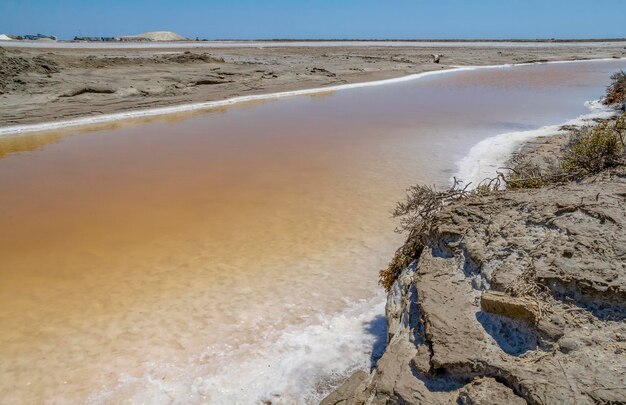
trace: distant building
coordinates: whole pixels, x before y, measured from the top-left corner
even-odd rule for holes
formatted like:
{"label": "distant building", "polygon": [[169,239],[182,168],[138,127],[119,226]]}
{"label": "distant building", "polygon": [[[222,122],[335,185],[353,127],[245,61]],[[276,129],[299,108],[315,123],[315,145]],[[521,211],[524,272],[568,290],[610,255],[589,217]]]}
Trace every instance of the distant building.
{"label": "distant building", "polygon": [[37,40],[44,39],[57,40],[57,37],[55,36],[49,36],[38,33],[39,34],[32,35],[30,34],[26,35],[22,35],[23,39],[30,40]]}
{"label": "distant building", "polygon": [[148,42],[152,41],[151,39],[143,37],[135,36],[119,36],[121,37],[116,37],[116,40],[124,42]]}
{"label": "distant building", "polygon": [[114,37],[81,37],[75,36],[73,40],[73,41],[90,42],[113,42],[118,41],[118,39]]}

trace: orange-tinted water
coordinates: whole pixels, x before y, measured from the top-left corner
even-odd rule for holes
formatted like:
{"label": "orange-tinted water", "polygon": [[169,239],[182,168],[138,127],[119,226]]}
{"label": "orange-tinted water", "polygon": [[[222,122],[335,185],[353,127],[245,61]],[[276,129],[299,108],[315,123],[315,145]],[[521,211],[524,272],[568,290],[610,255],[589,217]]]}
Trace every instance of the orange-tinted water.
{"label": "orange-tinted water", "polygon": [[[127,398],[139,402],[219,402],[253,383],[250,376],[207,386],[212,377],[229,374],[229,368],[273,350],[287,330],[291,334],[340,313],[352,304],[375,296],[377,273],[401,241],[388,214],[407,186],[419,181],[444,185],[456,168],[455,164],[477,141],[499,133],[560,122],[585,112],[583,102],[600,96],[610,73],[626,63],[620,61],[473,71],[441,75],[412,82],[373,88],[346,90],[323,97],[298,97],[181,117],[171,117],[98,130],[29,135],[0,142],[0,403],[118,402]],[[260,385],[240,397],[245,404],[275,389],[286,404],[304,397],[311,384],[299,383],[285,389]],[[346,351],[346,364],[337,364],[338,375],[360,362],[363,354]],[[285,367],[266,381],[289,381],[291,371]],[[333,338],[340,359],[342,332]],[[315,338],[302,344],[313,348]]]}

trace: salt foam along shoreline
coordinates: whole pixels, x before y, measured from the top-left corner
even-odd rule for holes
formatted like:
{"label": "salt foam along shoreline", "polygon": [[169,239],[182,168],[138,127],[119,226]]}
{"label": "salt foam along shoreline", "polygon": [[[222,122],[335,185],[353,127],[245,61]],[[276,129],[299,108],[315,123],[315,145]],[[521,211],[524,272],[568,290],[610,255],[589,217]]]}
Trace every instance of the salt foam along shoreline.
{"label": "salt foam along shoreline", "polygon": [[471,183],[470,188],[475,188],[485,179],[495,177],[497,171],[501,170],[513,153],[523,144],[533,139],[543,136],[549,136],[558,134],[561,127],[566,125],[577,126],[585,125],[589,120],[607,118],[616,115],[616,111],[602,104],[600,99],[584,103],[591,112],[562,123],[540,127],[539,129],[503,133],[483,140],[471,148],[469,152],[458,164],[458,170],[454,177],[460,180],[465,184]]}
{"label": "salt foam along shoreline", "polygon": [[247,102],[277,99],[302,95],[310,95],[358,88],[378,86],[420,79],[428,76],[480,69],[486,69],[503,68],[541,64],[570,63],[578,63],[617,60],[613,58],[594,59],[569,61],[560,61],[480,66],[454,66],[450,69],[418,73],[396,78],[307,89],[246,96],[240,96],[228,99],[222,100],[142,110],[100,115],[46,123],[20,125],[0,127],[0,137],[35,132],[106,123],[127,119],[158,116],[234,105]]}
{"label": "salt foam along shoreline", "polygon": [[[154,366],[151,372],[139,377],[122,374],[116,387],[108,387],[91,395],[87,400],[87,404],[102,404],[116,402],[122,398],[131,402],[160,404],[173,403],[258,404],[270,402],[274,404],[310,404],[317,403],[334,388],[359,369],[368,370],[372,364],[372,357],[379,357],[384,349],[386,338],[386,321],[384,317],[386,295],[381,289],[373,297],[349,304],[345,310],[330,317],[320,316],[305,327],[293,327],[283,331],[277,339],[266,339],[256,347],[246,346],[236,350],[215,348],[209,348],[196,359],[190,359],[189,364],[179,370],[179,378],[160,379],[162,368],[181,367],[166,364]],[[221,366],[218,373],[205,371],[205,357],[218,356]]]}

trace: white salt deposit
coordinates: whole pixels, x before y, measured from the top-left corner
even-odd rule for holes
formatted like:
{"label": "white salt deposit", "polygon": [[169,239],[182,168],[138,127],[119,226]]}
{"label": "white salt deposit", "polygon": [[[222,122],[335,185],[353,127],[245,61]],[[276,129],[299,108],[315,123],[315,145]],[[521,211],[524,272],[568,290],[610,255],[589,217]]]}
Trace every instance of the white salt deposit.
{"label": "white salt deposit", "polygon": [[[118,386],[111,390],[106,390],[92,396],[87,402],[94,404],[121,402],[122,398],[134,403],[168,404],[183,399],[187,403],[236,404],[317,404],[331,388],[357,370],[369,370],[382,353],[386,339],[386,320],[384,316],[385,295],[381,291],[369,300],[363,300],[350,306],[347,310],[330,318],[321,317],[306,328],[293,328],[284,332],[276,341],[267,341],[254,347],[244,347],[238,350],[222,347],[211,347],[197,359],[190,359],[189,367],[180,374],[180,379],[160,379],[163,370],[155,369],[153,373],[137,377],[121,375]],[[220,372],[207,375],[204,358],[217,358],[222,365]]]}
{"label": "white salt deposit", "polygon": [[504,166],[511,155],[524,143],[538,137],[556,135],[561,127],[567,125],[581,126],[594,119],[605,118],[615,115],[615,111],[601,104],[600,100],[586,102],[585,105],[591,112],[559,124],[550,125],[532,130],[503,133],[486,139],[475,145],[470,151],[458,164],[458,170],[455,176],[466,184],[471,183],[470,188],[475,188],[485,179],[494,177],[498,171],[505,172]]}

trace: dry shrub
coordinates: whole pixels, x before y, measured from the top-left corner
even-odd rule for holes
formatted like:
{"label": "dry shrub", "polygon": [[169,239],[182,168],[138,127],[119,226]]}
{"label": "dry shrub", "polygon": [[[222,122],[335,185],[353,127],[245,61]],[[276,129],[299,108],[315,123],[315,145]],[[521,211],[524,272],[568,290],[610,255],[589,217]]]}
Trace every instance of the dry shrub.
{"label": "dry shrub", "polygon": [[399,225],[395,232],[408,235],[406,241],[396,252],[387,267],[379,271],[379,283],[388,292],[403,270],[419,258],[436,221],[436,215],[447,205],[454,201],[471,196],[481,196],[502,190],[505,185],[510,188],[510,183],[517,184],[532,181],[529,177],[535,177],[534,170],[528,171],[520,166],[514,180],[499,172],[495,178],[488,178],[479,183],[474,189],[469,189],[470,184],[463,186],[461,182],[456,179],[451,187],[442,191],[437,190],[434,186],[424,185],[415,185],[407,189],[407,194],[404,200],[397,203],[395,208],[392,212],[392,216],[400,220]]}
{"label": "dry shrub", "polygon": [[560,164],[552,157],[548,157],[544,158],[544,165],[541,166],[534,163],[525,161],[523,156],[518,156],[511,158],[511,167],[507,168],[508,172],[504,177],[504,181],[507,189],[524,189],[539,188],[551,184],[560,182],[567,179],[568,175],[560,170]]}
{"label": "dry shrub", "polygon": [[379,272],[379,284],[389,291],[401,272],[405,268],[418,258],[422,251],[434,222],[435,215],[446,205],[453,201],[473,193],[468,190],[469,184],[463,187],[456,179],[453,186],[443,191],[438,191],[433,186],[417,185],[408,188],[405,200],[398,202],[392,214],[394,218],[400,218],[400,224],[396,231],[408,235],[406,241],[396,252],[388,266]]}
{"label": "dry shrub", "polygon": [[626,102],[626,72],[622,71],[616,73],[611,76],[611,83],[607,89],[607,93],[604,100],[604,104],[609,105]]}
{"label": "dry shrub", "polygon": [[545,186],[548,181],[541,168],[537,165],[530,163],[520,163],[510,168],[508,173],[505,177],[508,189],[518,189],[539,188]]}

